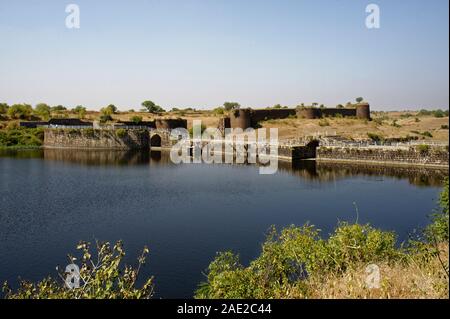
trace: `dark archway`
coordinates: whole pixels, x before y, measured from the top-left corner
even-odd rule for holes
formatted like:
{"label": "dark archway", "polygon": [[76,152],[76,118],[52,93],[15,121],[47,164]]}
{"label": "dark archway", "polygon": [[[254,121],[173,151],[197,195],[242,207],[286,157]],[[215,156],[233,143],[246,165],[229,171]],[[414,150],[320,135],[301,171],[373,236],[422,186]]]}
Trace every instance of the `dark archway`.
{"label": "dark archway", "polygon": [[151,136],[150,142],[150,146],[153,147],[161,147],[161,142],[162,140],[160,135],[156,134],[152,135],[154,136]]}

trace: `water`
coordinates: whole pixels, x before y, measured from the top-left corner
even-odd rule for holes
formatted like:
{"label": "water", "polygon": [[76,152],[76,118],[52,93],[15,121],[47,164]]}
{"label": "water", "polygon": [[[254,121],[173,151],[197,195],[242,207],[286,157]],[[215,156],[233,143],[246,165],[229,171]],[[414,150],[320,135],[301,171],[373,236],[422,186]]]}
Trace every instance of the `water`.
{"label": "water", "polygon": [[403,241],[415,229],[425,226],[429,215],[435,207],[442,179],[448,172],[430,170],[326,164],[309,161],[295,167],[284,162],[276,175],[258,175],[258,167],[249,165],[218,165],[194,164],[177,166],[170,163],[167,154],[102,151],[39,150],[39,151],[0,152],[0,280],[16,284],[18,277],[35,281],[49,275],[56,275],[55,265],[66,266],[68,253],[76,253],[75,246],[81,240],[124,241],[128,263],[133,263],[145,244],[150,248],[149,259],[141,274],[145,277],[155,276],[156,298],[192,297],[198,283],[205,279],[202,273],[218,251],[231,250],[238,252],[245,264],[258,255],[267,230],[272,224],[280,228],[292,224],[301,225],[308,221],[322,229],[324,237],[333,230],[339,220],[350,221],[368,222],[385,230],[395,230]]}

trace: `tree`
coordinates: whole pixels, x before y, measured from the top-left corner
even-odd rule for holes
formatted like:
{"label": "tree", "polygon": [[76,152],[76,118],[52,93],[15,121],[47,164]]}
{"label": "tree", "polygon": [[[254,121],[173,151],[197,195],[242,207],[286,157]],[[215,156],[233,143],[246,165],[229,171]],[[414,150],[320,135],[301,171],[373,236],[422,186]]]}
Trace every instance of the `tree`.
{"label": "tree", "polygon": [[117,111],[117,107],[112,104],[111,104],[106,107],[105,107],[100,110],[103,115],[106,115],[111,116],[111,115],[116,113]]}
{"label": "tree", "polygon": [[160,106],[155,104],[153,101],[148,100],[141,103],[141,105],[147,109],[149,113],[157,114],[158,113],[162,113],[166,111]]}
{"label": "tree", "polygon": [[76,106],[73,110],[76,114],[77,113],[79,118],[82,119],[85,117],[86,112],[86,108],[81,105]]}
{"label": "tree", "polygon": [[67,108],[61,105],[56,105],[58,106],[51,107],[51,111],[59,112],[67,110]]}
{"label": "tree", "polygon": [[6,114],[8,110],[9,106],[7,103],[0,103],[0,114]]}
{"label": "tree", "polygon": [[35,113],[43,119],[46,120],[48,120],[51,114],[51,107],[45,103],[40,103],[35,106]]}
{"label": "tree", "polygon": [[229,111],[234,109],[238,109],[240,108],[240,104],[236,102],[225,102],[223,105],[224,109],[227,111]]}
{"label": "tree", "polygon": [[335,107],[340,109],[343,108],[345,107],[341,104],[339,104]]}
{"label": "tree", "polygon": [[31,115],[33,111],[32,106],[28,104],[15,104],[8,108],[7,114],[13,119],[28,119]]}
{"label": "tree", "polygon": [[222,107],[218,107],[214,109],[213,108],[213,113],[217,115],[223,115],[224,113],[224,108]]}
{"label": "tree", "polygon": [[358,97],[355,99],[357,103],[360,103],[364,100],[363,97]]}
{"label": "tree", "polygon": [[280,109],[283,107],[279,104],[277,104],[272,107],[275,109]]}

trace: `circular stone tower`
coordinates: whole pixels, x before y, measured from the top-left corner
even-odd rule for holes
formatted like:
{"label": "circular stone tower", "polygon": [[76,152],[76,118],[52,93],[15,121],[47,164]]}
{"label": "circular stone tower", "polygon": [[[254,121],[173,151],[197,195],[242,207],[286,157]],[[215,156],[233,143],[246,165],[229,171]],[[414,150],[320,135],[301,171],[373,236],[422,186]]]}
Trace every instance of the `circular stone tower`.
{"label": "circular stone tower", "polygon": [[244,130],[250,127],[251,127],[251,110],[249,109],[238,109],[236,110],[232,110],[230,113],[230,124],[231,128],[240,128]]}
{"label": "circular stone tower", "polygon": [[364,102],[363,102],[356,105],[356,117],[359,119],[365,119],[370,120],[370,106],[368,103]]}
{"label": "circular stone tower", "polygon": [[315,108],[301,108],[298,112],[298,117],[306,119],[312,119],[319,118],[320,116],[320,110],[319,110]]}

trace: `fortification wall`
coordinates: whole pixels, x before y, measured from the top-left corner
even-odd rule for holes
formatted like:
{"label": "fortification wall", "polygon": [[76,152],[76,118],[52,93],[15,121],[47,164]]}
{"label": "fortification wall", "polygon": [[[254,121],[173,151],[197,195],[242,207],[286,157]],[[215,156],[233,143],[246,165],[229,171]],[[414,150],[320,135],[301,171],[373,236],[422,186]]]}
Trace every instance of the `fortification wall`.
{"label": "fortification wall", "polygon": [[185,119],[156,119],[155,121],[155,125],[156,129],[171,130],[171,129],[180,128],[187,128],[187,120]]}
{"label": "fortification wall", "polygon": [[46,129],[44,132],[44,147],[49,148],[63,148],[86,149],[149,149],[149,135],[148,130],[126,130],[122,129],[116,130],[98,130],[89,128],[87,129]]}
{"label": "fortification wall", "polygon": [[344,117],[353,117],[357,115],[356,109],[348,108],[347,109],[343,108],[325,108],[323,109],[319,109],[321,117],[334,117],[338,115],[340,115]]}
{"label": "fortification wall", "polygon": [[252,126],[256,125],[259,121],[275,119],[281,119],[296,115],[296,109],[263,109],[261,110],[252,110],[251,113],[251,124]]}
{"label": "fortification wall", "polygon": [[371,148],[360,148],[324,147],[319,147],[317,150],[317,159],[322,160],[362,162],[404,164],[423,165],[448,167],[449,163],[449,152],[448,147],[424,146],[415,146],[408,149]]}

